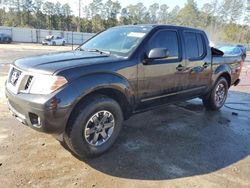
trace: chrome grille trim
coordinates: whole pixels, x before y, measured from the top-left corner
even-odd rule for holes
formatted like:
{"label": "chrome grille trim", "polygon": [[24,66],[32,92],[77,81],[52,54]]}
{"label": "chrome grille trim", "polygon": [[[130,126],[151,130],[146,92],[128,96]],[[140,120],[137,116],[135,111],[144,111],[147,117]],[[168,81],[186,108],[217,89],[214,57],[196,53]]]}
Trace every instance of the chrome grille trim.
{"label": "chrome grille trim", "polygon": [[[21,92],[22,93],[28,93],[33,79],[32,79],[29,84],[29,88],[25,89],[29,78],[31,77],[33,78],[33,75],[18,68],[12,65],[10,67],[9,74],[8,74],[6,86],[8,89],[9,90],[15,94],[17,94]],[[12,85],[12,83],[10,81],[12,75],[11,75],[13,71],[13,69],[15,69],[21,72],[21,73],[15,85]]]}
{"label": "chrome grille trim", "polygon": [[29,76],[26,84],[24,90],[28,90],[30,88],[33,77],[34,76]]}

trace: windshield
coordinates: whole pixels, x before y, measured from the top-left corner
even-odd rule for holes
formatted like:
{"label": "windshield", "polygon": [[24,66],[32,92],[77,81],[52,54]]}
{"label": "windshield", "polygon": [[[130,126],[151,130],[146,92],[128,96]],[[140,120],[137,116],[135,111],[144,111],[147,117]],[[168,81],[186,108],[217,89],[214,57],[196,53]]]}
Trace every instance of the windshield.
{"label": "windshield", "polygon": [[118,27],[112,28],[102,32],[82,45],[80,48],[82,50],[97,50],[111,52],[109,53],[113,54],[126,57],[130,55],[136,48],[140,43],[144,37],[152,28],[153,27],[137,27],[139,26],[134,27],[130,26],[132,27]]}

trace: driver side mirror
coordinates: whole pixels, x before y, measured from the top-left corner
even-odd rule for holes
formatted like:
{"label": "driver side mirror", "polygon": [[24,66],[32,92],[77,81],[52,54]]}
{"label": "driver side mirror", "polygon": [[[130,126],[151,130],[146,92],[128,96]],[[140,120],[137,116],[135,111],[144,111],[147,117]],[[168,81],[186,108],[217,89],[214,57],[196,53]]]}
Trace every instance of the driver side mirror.
{"label": "driver side mirror", "polygon": [[169,51],[167,49],[163,48],[155,48],[151,49],[147,55],[148,59],[159,59],[168,58],[169,56]]}

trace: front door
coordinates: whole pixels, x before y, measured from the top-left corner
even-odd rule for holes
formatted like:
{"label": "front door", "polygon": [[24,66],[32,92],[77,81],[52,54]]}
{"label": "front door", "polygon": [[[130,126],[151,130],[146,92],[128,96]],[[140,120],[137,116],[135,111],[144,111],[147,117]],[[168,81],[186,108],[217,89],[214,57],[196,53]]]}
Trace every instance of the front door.
{"label": "front door", "polygon": [[152,60],[147,59],[146,63],[140,62],[138,69],[138,81],[139,87],[138,89],[141,102],[151,101],[151,100],[163,98],[167,96],[168,94],[172,94],[179,91],[183,89],[183,83],[186,78],[185,67],[185,63],[182,59],[180,40],[177,30],[162,29],[156,32],[149,40],[146,45],[145,54],[148,54],[151,49],[158,48],[163,48],[168,50],[169,54],[168,58],[160,59],[150,59]]}

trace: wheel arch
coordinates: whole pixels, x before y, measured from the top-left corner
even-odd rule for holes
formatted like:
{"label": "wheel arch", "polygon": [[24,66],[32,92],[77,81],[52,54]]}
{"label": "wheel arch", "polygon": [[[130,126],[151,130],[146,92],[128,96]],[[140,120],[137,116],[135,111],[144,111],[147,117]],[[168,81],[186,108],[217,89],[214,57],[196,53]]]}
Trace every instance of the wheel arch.
{"label": "wheel arch", "polygon": [[226,79],[228,84],[228,89],[231,85],[231,80],[232,82],[231,75],[231,70],[229,66],[225,64],[223,64],[219,66],[215,69],[213,76],[213,82],[212,86],[214,86],[215,82],[216,83],[219,78],[224,77]]}
{"label": "wheel arch", "polygon": [[118,75],[107,73],[98,73],[100,74],[87,75],[80,78],[74,81],[73,84],[74,88],[78,91],[79,94],[77,98],[72,105],[72,106],[68,120],[69,121],[71,116],[76,110],[78,106],[86,101],[95,95],[104,95],[108,97],[113,99],[120,105],[123,112],[124,119],[128,119],[131,116],[135,102],[135,99],[134,92],[128,81]]}
{"label": "wheel arch", "polygon": [[97,88],[94,90],[87,93],[78,100],[74,106],[71,112],[71,116],[73,112],[74,114],[74,109],[75,109],[82,103],[83,103],[92,97],[96,95],[103,95],[110,98],[114,99],[121,107],[122,111],[123,111],[124,119],[128,119],[130,116],[132,112],[132,106],[125,94],[120,91],[120,90],[110,87],[100,87],[102,88]]}
{"label": "wheel arch", "polygon": [[220,75],[218,78],[218,79],[222,77],[224,77],[227,81],[228,85],[228,89],[231,85],[231,77],[229,73],[228,72],[224,72],[221,74]]}

